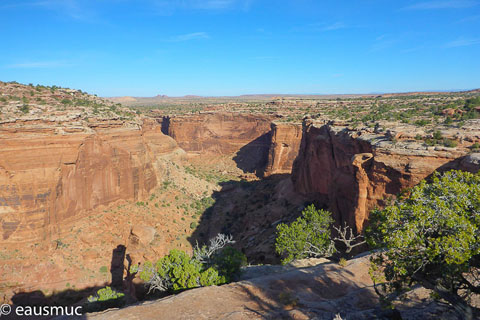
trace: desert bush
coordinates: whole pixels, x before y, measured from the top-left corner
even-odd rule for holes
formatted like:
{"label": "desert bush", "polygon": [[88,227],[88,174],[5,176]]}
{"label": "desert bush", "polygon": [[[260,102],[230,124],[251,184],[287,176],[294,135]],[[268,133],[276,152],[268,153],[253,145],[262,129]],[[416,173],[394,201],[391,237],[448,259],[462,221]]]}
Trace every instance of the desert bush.
{"label": "desert bush", "polygon": [[149,284],[151,290],[167,291],[176,292],[180,290],[203,286],[218,285],[226,282],[224,277],[218,275],[218,271],[211,268],[204,269],[202,263],[192,258],[182,251],[178,250],[171,250],[169,254],[157,261],[155,265],[147,262],[140,274],[140,278]]}
{"label": "desert bush", "polygon": [[168,255],[160,259],[154,264],[147,261],[142,267],[134,266],[131,272],[138,272],[141,278],[149,288],[149,291],[166,291],[174,293],[183,290],[203,286],[220,285],[233,280],[240,271],[240,267],[246,264],[246,257],[239,251],[227,246],[234,243],[231,237],[220,234],[210,240],[210,246],[205,245],[201,247],[197,245],[194,249],[193,258],[183,251],[177,250],[171,250]]}
{"label": "desert bush", "polygon": [[450,116],[446,116],[448,117],[444,120],[444,124],[448,125],[453,123],[453,121],[451,117]]}
{"label": "desert bush", "polygon": [[23,105],[19,108],[21,112],[22,111],[24,113],[28,113],[30,111],[30,107],[27,105],[25,104]]}
{"label": "desert bush", "polygon": [[416,124],[414,125],[420,126],[424,126],[430,123],[431,122],[425,119],[420,119],[422,120],[418,120],[414,122]]}
{"label": "desert bush", "polygon": [[476,142],[470,146],[470,148],[472,151],[476,151],[480,150],[480,143]]}
{"label": "desert bush", "polygon": [[[276,252],[284,257],[281,263],[285,264],[297,259],[301,259],[309,257],[328,257],[336,252],[349,258],[353,249],[358,246],[365,244],[364,236],[360,234],[355,234],[353,229],[346,224],[338,226],[333,224],[333,220],[330,212],[321,209],[317,210],[314,205],[310,205],[302,211],[302,215],[289,225],[281,223],[277,227],[277,234],[275,246]],[[331,230],[335,230],[335,236],[331,239]]]}
{"label": "desert bush", "polygon": [[330,225],[334,222],[329,212],[321,209],[317,210],[313,204],[303,210],[302,215],[289,225],[282,223],[277,226],[277,233],[275,249],[278,254],[286,256],[281,262],[285,264],[295,259],[301,259],[309,257],[318,257],[330,255],[335,249],[331,242],[330,233]]}
{"label": "desert bush", "polygon": [[442,138],[442,134],[441,132],[437,130],[437,132],[436,130],[433,134],[433,139],[438,140],[442,139],[443,137]]}
{"label": "desert bush", "polygon": [[92,295],[87,298],[88,302],[83,305],[83,311],[90,312],[99,311],[104,310],[110,308],[120,307],[124,306],[126,302],[124,293],[118,292],[110,287],[109,286],[99,289],[95,295]]}
{"label": "desert bush", "polygon": [[212,263],[213,267],[225,278],[226,282],[230,282],[235,280],[240,274],[241,267],[248,265],[247,264],[247,258],[243,253],[236,249],[232,247],[226,247],[225,249],[221,250],[218,254],[214,255]]}
{"label": "desert bush", "polygon": [[457,146],[457,142],[455,140],[444,138],[443,140],[443,144],[446,148],[447,147],[453,148]]}
{"label": "desert bush", "polygon": [[[399,200],[382,210],[373,210],[370,219],[370,226],[367,230],[369,245],[385,249],[372,258],[372,265],[377,274],[381,272],[383,279],[382,284],[376,284],[377,293],[392,300],[416,284],[432,290],[441,298],[453,305],[463,318],[472,319],[472,307],[467,304],[472,295],[480,295],[480,173],[474,174],[458,171],[452,171],[441,175],[436,173],[431,183],[422,182],[412,189],[409,197]],[[372,277],[373,281],[378,282],[378,278]]]}

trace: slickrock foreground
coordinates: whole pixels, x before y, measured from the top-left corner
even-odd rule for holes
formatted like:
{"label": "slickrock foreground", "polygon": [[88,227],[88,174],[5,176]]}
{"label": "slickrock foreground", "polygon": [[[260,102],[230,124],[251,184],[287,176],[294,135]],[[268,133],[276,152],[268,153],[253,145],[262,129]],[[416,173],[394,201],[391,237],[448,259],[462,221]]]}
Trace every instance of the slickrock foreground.
{"label": "slickrock foreground", "polygon": [[[86,315],[87,319],[107,320],[160,319],[334,319],[338,313],[344,319],[386,319],[393,314],[379,307],[379,300],[373,289],[373,284],[368,274],[369,255],[351,260],[344,268],[334,263],[326,263],[311,267],[298,268],[291,271],[259,277],[218,287],[214,286],[190,290],[158,301],[151,301],[121,309],[112,310]],[[425,290],[411,292],[405,301],[398,307],[403,319],[436,319],[441,315],[446,319],[454,319],[448,311],[428,299],[428,294]],[[274,266],[253,267],[256,268],[276,268]]]}

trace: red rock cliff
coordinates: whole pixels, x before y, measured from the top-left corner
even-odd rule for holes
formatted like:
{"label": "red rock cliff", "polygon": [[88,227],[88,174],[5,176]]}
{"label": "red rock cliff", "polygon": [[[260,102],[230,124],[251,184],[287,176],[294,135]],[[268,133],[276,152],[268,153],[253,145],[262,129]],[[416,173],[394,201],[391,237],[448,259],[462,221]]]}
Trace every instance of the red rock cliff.
{"label": "red rock cliff", "polygon": [[120,199],[142,199],[156,186],[158,180],[156,166],[156,158],[160,155],[173,152],[179,148],[174,140],[160,132],[160,127],[146,126],[142,130],[133,128],[108,128],[84,131],[79,133],[58,135],[48,130],[34,129],[11,129],[4,127],[0,129],[0,229],[1,241],[22,241],[48,237],[63,220],[79,217],[85,212],[100,205],[105,205]]}
{"label": "red rock cliff", "polygon": [[291,174],[293,164],[298,154],[302,137],[302,128],[301,124],[287,123],[272,123],[271,127],[272,133],[271,143],[268,156],[268,160],[265,171],[265,175],[280,174]]}
{"label": "red rock cliff", "polygon": [[397,195],[402,189],[414,186],[437,170],[461,169],[478,170],[479,166],[475,162],[476,157],[472,155],[465,157],[467,151],[460,149],[436,147],[426,147],[422,144],[410,141],[393,143],[383,135],[320,124],[305,123],[302,143],[298,157],[294,164],[292,178],[296,191],[328,206],[334,214],[335,220],[339,223],[347,222],[358,230],[362,230],[368,217],[370,210],[377,206],[382,206],[384,197]]}
{"label": "red rock cliff", "polygon": [[168,133],[179,145],[183,149],[188,152],[195,152],[204,153],[209,152],[217,154],[228,154],[237,152],[246,145],[258,141],[258,146],[262,146],[268,149],[268,139],[261,139],[269,134],[271,121],[268,117],[235,113],[205,113],[191,116],[186,116],[172,117],[169,122],[168,129]]}
{"label": "red rock cliff", "polygon": [[262,175],[267,161],[271,140],[271,118],[260,115],[253,115],[237,113],[205,113],[196,115],[173,117],[169,119],[168,124],[164,122],[162,125],[164,132],[168,127],[168,135],[175,139],[181,148],[188,152],[203,154],[228,155],[234,155],[233,159],[237,164],[237,166],[245,172],[257,173],[257,175]]}

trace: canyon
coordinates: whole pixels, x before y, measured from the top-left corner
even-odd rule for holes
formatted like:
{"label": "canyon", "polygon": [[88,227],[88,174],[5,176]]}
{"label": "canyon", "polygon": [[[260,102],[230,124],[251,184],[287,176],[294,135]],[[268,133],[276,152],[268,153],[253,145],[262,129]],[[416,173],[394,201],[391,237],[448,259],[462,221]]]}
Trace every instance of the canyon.
{"label": "canyon", "polygon": [[[431,128],[388,120],[363,125],[340,119],[332,120],[329,114],[305,115],[301,121],[291,121],[291,111],[286,115],[270,111],[270,106],[292,108],[298,102],[275,100],[262,112],[242,112],[213,105],[192,113],[173,115],[155,111],[144,114],[74,90],[56,89],[53,99],[49,89],[36,89],[42,102],[31,103],[27,111],[17,99],[6,102],[0,122],[0,265],[5,272],[0,279],[1,298],[6,302],[42,299],[63,291],[81,298],[112,280],[107,269],[119,269],[123,275],[123,262],[117,266],[113,259],[115,250],[122,246],[133,264],[159,258],[175,248],[190,251],[197,242],[203,243],[220,232],[233,235],[236,247],[244,252],[251,263],[279,263],[274,248],[276,225],[296,220],[307,203],[330,210],[336,223],[350,225],[360,234],[368,224],[369,213],[436,172],[457,169],[477,172],[480,167],[480,155],[474,147],[480,143],[480,119],[468,119],[459,126],[438,125],[438,134]],[[436,135],[456,146],[432,145],[426,143]],[[21,89],[30,92],[32,88],[15,84],[5,90],[11,95]],[[346,102],[335,101],[330,103],[344,109]],[[81,103],[82,107],[74,107],[66,100]],[[303,101],[299,106],[310,108],[309,102]],[[364,103],[354,100],[353,105]]]}

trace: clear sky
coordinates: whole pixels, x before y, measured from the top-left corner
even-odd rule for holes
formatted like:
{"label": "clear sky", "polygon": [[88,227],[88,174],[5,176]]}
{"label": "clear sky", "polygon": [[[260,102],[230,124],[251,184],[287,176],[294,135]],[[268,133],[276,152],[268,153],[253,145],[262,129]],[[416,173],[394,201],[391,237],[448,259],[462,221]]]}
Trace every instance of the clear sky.
{"label": "clear sky", "polygon": [[0,0],[0,80],[61,86],[80,89],[103,96],[202,95],[234,95],[260,93],[361,93],[430,90],[469,89],[480,87],[480,0],[324,0],[173,0]]}

